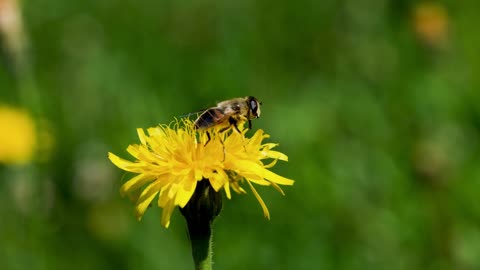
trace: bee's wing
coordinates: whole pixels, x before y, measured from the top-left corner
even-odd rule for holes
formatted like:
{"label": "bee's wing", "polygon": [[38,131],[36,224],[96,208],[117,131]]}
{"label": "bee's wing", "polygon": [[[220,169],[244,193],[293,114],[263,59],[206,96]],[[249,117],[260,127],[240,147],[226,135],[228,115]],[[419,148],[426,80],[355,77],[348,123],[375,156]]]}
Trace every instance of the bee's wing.
{"label": "bee's wing", "polygon": [[197,117],[201,114],[207,110],[205,109],[204,109],[197,111],[188,113],[183,115],[178,116],[181,118],[189,118],[194,115]]}
{"label": "bee's wing", "polygon": [[204,111],[200,115],[195,121],[195,127],[199,129],[205,129],[224,122],[228,119],[228,115],[225,114],[223,110],[217,107],[213,107],[208,109]]}

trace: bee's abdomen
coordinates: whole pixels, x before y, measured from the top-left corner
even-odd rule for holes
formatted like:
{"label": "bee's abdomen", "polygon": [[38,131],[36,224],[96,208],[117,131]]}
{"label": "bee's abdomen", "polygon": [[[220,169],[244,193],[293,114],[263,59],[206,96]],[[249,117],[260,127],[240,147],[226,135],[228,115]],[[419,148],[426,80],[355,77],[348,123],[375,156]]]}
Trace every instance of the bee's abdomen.
{"label": "bee's abdomen", "polygon": [[196,129],[203,129],[211,127],[222,122],[223,122],[223,117],[224,115],[221,109],[217,108],[210,108],[205,111],[195,120],[194,125]]}

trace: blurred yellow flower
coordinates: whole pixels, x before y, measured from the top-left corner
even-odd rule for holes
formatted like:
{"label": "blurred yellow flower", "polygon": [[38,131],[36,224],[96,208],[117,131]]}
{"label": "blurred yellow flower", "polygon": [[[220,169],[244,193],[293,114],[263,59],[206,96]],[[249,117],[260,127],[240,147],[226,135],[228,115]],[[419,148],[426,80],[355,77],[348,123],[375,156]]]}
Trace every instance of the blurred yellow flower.
{"label": "blurred yellow flower", "polygon": [[[245,180],[262,207],[265,217],[270,217],[267,207],[251,183],[267,186],[271,185],[280,192],[284,194],[279,185],[293,185],[294,181],[275,174],[268,169],[275,165],[277,160],[287,161],[288,157],[282,153],[271,150],[278,144],[268,143],[262,144],[263,139],[270,137],[261,130],[256,131],[250,139],[245,137],[246,130],[240,125],[242,133],[232,130],[225,132],[220,132],[216,129],[209,129],[210,137],[208,141],[207,131],[195,130],[192,120],[183,120],[172,125],[163,125],[147,129],[148,135],[141,129],[137,129],[138,134],[141,144],[130,145],[126,150],[136,159],[134,162],[123,159],[109,152],[109,159],[118,167],[126,171],[138,174],[126,182],[121,188],[122,195],[129,194],[140,188],[145,186],[136,202],[136,216],[140,219],[154,198],[159,194],[158,205],[163,209],[161,222],[163,226],[168,227],[170,222],[170,217],[176,205],[182,208],[186,205],[192,196],[199,181],[209,181],[215,191],[224,190],[227,198],[231,198],[231,188],[238,193],[247,193],[240,185]],[[266,159],[273,160],[268,164],[263,164]]]}
{"label": "blurred yellow flower", "polygon": [[413,20],[414,30],[418,39],[426,45],[435,48],[439,48],[445,45],[449,37],[449,23],[450,25],[449,16],[447,10],[441,3],[431,2],[419,2],[414,8]]}
{"label": "blurred yellow flower", "polygon": [[20,109],[0,105],[0,163],[11,164],[18,164],[25,163],[31,160],[37,145],[37,136],[34,122],[28,113]]}

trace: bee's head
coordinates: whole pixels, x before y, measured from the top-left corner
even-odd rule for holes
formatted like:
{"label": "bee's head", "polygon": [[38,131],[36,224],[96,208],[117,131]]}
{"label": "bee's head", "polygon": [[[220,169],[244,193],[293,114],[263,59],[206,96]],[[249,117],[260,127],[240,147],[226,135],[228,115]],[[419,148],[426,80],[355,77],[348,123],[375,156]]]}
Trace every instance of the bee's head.
{"label": "bee's head", "polygon": [[261,111],[260,108],[261,102],[259,102],[256,98],[252,96],[248,96],[247,99],[247,103],[250,109],[251,114],[251,118],[259,118],[260,116]]}

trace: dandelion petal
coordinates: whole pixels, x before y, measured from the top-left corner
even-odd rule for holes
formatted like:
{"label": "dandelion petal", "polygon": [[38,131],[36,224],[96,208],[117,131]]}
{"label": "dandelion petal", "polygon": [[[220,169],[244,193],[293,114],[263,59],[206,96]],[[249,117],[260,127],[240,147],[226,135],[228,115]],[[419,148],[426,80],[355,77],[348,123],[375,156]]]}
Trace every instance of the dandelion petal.
{"label": "dandelion petal", "polygon": [[288,156],[280,152],[276,151],[269,150],[268,152],[267,150],[267,157],[275,159],[283,160],[284,161],[288,161]]}
{"label": "dandelion petal", "polygon": [[249,185],[256,198],[260,204],[263,210],[264,214],[264,216],[268,219],[270,219],[270,216],[269,211],[266,205],[263,200],[253,186],[250,182],[251,181],[247,181],[247,182]]}
{"label": "dandelion petal", "polygon": [[196,187],[197,181],[192,181],[186,177],[183,181],[184,183],[182,187],[177,192],[175,199],[175,204],[180,206],[182,208],[186,205],[192,196],[194,192]]}
{"label": "dandelion petal", "polygon": [[142,173],[142,166],[140,163],[136,162],[132,162],[121,158],[112,153],[108,152],[108,157],[112,163],[121,169],[125,170],[125,171],[137,173]]}
{"label": "dandelion petal", "polygon": [[229,182],[226,182],[224,186],[225,192],[228,199],[231,199],[231,195]]}
{"label": "dandelion petal", "polygon": [[166,206],[165,205],[162,212],[161,223],[163,227],[168,228],[170,224],[170,218],[172,214],[175,207],[173,200],[170,200]]}
{"label": "dandelion petal", "polygon": [[147,141],[145,133],[143,129],[141,128],[137,128],[137,133],[140,140],[143,145],[146,145],[147,143]]}
{"label": "dandelion petal", "polygon": [[140,174],[132,178],[122,185],[120,191],[123,197],[126,193],[136,190],[145,184],[155,179],[155,176],[142,174]]}
{"label": "dandelion petal", "polygon": [[274,173],[270,171],[265,169],[264,175],[265,179],[278,184],[287,185],[293,185],[294,183],[294,181],[290,179],[283,177]]}
{"label": "dandelion petal", "polygon": [[158,191],[153,191],[153,192],[148,194],[148,196],[143,197],[141,201],[139,197],[139,201],[137,202],[136,211],[136,215],[138,220],[140,220],[144,214],[151,202],[158,193]]}

